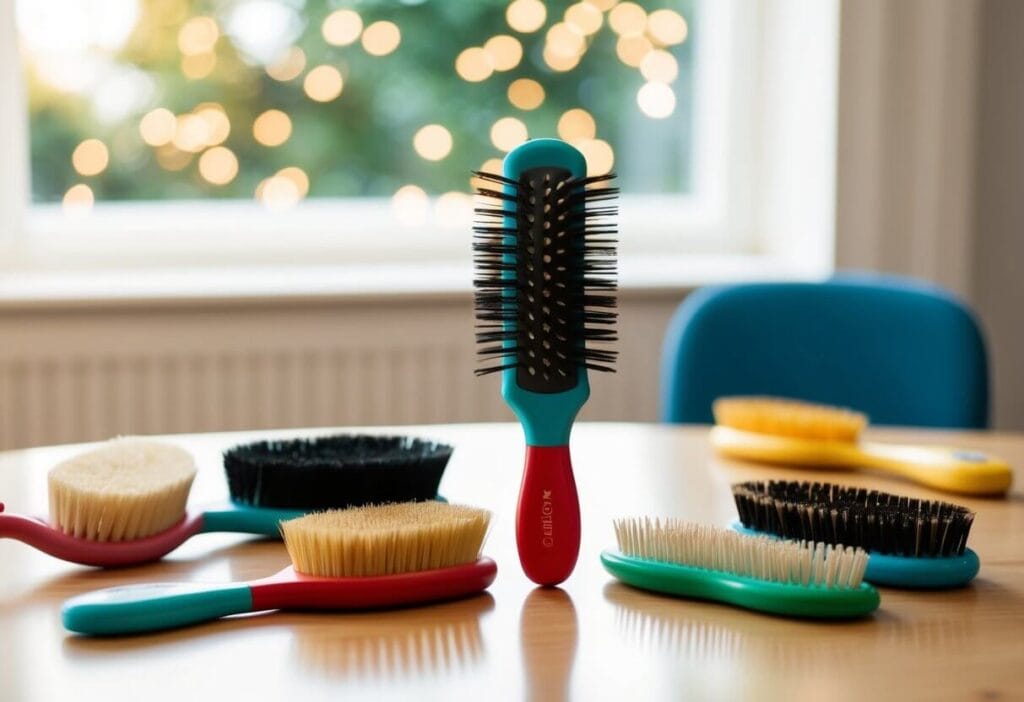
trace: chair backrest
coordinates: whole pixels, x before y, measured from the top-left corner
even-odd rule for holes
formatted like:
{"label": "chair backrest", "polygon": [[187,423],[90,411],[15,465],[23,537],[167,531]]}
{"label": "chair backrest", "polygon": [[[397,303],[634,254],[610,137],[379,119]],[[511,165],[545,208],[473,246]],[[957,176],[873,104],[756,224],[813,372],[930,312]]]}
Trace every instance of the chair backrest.
{"label": "chair backrest", "polygon": [[661,382],[663,422],[711,423],[711,402],[722,395],[776,395],[853,408],[868,413],[872,424],[959,428],[985,428],[988,423],[988,373],[984,341],[972,312],[944,291],[915,281],[893,277],[841,276],[823,283],[759,283],[707,288],[696,291],[681,304],[668,327],[663,350]]}

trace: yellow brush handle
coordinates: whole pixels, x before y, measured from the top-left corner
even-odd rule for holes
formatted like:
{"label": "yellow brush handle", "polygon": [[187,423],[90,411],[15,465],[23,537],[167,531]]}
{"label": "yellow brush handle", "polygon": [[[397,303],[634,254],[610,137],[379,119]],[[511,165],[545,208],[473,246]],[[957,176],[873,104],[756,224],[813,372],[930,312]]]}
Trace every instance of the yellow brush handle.
{"label": "yellow brush handle", "polygon": [[956,493],[987,495],[1005,493],[1012,481],[1012,471],[1005,461],[989,454],[947,447],[907,446],[873,443],[857,443],[810,440],[742,431],[716,425],[711,432],[712,443],[721,454],[746,460],[809,467],[840,469],[868,468],[897,475],[929,487]]}

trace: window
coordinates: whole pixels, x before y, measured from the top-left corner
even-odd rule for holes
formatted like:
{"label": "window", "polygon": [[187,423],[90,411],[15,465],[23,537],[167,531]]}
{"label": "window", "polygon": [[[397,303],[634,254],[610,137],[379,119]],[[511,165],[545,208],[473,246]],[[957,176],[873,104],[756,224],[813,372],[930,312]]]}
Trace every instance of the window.
{"label": "window", "polygon": [[756,22],[738,16],[734,3],[703,0],[444,2],[433,0],[305,2],[301,0],[17,0],[10,18],[19,43],[22,122],[14,121],[14,137],[27,141],[28,172],[14,228],[27,255],[110,257],[201,261],[207,256],[243,259],[285,253],[289,260],[464,255],[472,204],[470,169],[499,170],[502,155],[527,137],[559,135],[581,148],[593,173],[616,170],[623,193],[621,227],[632,233],[626,249],[739,251],[750,249],[746,180],[751,170],[737,154],[749,140]]}

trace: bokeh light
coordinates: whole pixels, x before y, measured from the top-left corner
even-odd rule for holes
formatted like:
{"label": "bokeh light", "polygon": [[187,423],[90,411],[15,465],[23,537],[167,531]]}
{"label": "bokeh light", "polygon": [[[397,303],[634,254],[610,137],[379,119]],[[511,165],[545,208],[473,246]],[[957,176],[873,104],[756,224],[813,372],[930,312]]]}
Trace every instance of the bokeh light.
{"label": "bokeh light", "polygon": [[480,82],[487,79],[493,73],[493,66],[490,54],[481,47],[472,47],[464,50],[457,56],[455,63],[455,69],[458,75],[463,79],[470,82]]}
{"label": "bokeh light", "polygon": [[554,25],[547,31],[545,51],[550,50],[553,55],[569,58],[577,56],[582,53],[585,47],[585,41],[583,35],[575,30],[567,23],[561,22]]}
{"label": "bokeh light", "polygon": [[670,9],[659,9],[651,13],[647,21],[647,31],[654,40],[664,46],[679,44],[685,41],[688,33],[688,27],[685,19],[678,13]]}
{"label": "bokeh light", "polygon": [[303,83],[304,91],[310,99],[319,102],[330,102],[339,96],[343,89],[343,79],[337,68],[329,65],[321,65],[312,69],[306,76]]}
{"label": "bokeh light", "polygon": [[239,166],[237,158],[231,150],[222,146],[216,146],[204,152],[199,160],[198,167],[200,175],[207,181],[215,185],[224,185],[231,182],[237,175]]}
{"label": "bokeh light", "polygon": [[139,123],[139,132],[144,142],[151,146],[160,146],[168,143],[173,139],[176,128],[176,119],[174,114],[166,108],[157,108],[147,113]]}
{"label": "bokeh light", "polygon": [[308,175],[301,168],[294,166],[284,168],[277,172],[276,177],[285,178],[289,180],[295,185],[299,198],[303,198],[308,194],[310,187],[310,181]]}
{"label": "bokeh light", "polygon": [[202,118],[194,114],[186,114],[177,116],[173,144],[179,150],[192,153],[196,153],[202,150],[207,146],[210,135],[210,129],[208,123]]}
{"label": "bokeh light", "polygon": [[181,70],[184,76],[191,80],[200,80],[209,76],[213,71],[216,66],[217,60],[216,54],[212,52],[204,52],[206,53],[191,54],[183,56],[180,63]]}
{"label": "bokeh light", "polygon": [[256,141],[264,146],[273,147],[279,146],[288,140],[292,132],[292,123],[288,115],[282,111],[275,109],[270,109],[261,114],[253,121],[253,135]]}
{"label": "bokeh light", "polygon": [[616,53],[620,60],[626,65],[632,67],[639,67],[647,55],[653,48],[651,43],[645,36],[641,36],[621,37],[616,44]]}
{"label": "bokeh light", "polygon": [[646,116],[656,119],[663,119],[671,115],[675,109],[676,99],[675,94],[671,87],[662,83],[648,82],[640,88],[637,94],[637,103],[640,109]]}
{"label": "bokeh light", "polygon": [[291,179],[278,175],[263,180],[256,188],[256,198],[270,211],[282,211],[291,208],[302,198],[298,187]]}
{"label": "bokeh light", "polygon": [[304,51],[300,48],[296,46],[292,46],[270,64],[266,66],[266,72],[272,78],[278,81],[284,82],[292,80],[300,75],[304,69],[306,64],[306,56]]}
{"label": "bokeh light", "polygon": [[542,27],[546,19],[547,13],[545,5],[539,0],[515,0],[506,8],[506,20],[511,28],[522,33],[530,33],[536,31]]}
{"label": "bokeh light", "polygon": [[551,50],[550,44],[546,44],[542,55],[545,62],[551,69],[560,72],[566,72],[571,70],[579,64],[580,58],[579,54],[568,56],[555,53]]}
{"label": "bokeh light", "polygon": [[492,126],[490,132],[491,141],[495,147],[502,151],[509,151],[528,139],[528,132],[525,124],[521,121],[513,117],[506,117],[497,120]]}
{"label": "bokeh light", "polygon": [[522,78],[514,81],[509,85],[507,95],[510,102],[513,106],[523,110],[532,110],[537,108],[544,102],[545,96],[545,92],[543,86],[535,80],[526,78]]}
{"label": "bokeh light", "polygon": [[423,127],[417,131],[413,139],[413,145],[416,152],[420,157],[430,161],[438,161],[444,159],[451,151],[453,143],[451,132],[443,126],[438,124],[431,124]]}
{"label": "bokeh light", "polygon": [[443,193],[435,202],[434,213],[434,221],[439,227],[454,228],[462,228],[471,225],[473,214],[473,205],[471,196],[465,193],[454,191]]}
{"label": "bokeh light", "polygon": [[618,0],[584,0],[585,3],[593,6],[603,12],[608,11],[617,4]]}
{"label": "bokeh light", "polygon": [[92,138],[81,141],[72,153],[72,164],[74,168],[80,175],[87,176],[97,175],[106,169],[109,162],[109,153],[105,144],[98,139]]}
{"label": "bokeh light", "polygon": [[181,171],[189,165],[193,157],[191,152],[181,150],[172,142],[156,148],[156,158],[159,165],[166,170],[172,172]]}
{"label": "bokeh light", "polygon": [[411,227],[422,226],[426,221],[429,208],[429,199],[425,191],[418,186],[410,184],[400,187],[394,194],[391,201],[393,214],[400,224]]}
{"label": "bokeh light", "polygon": [[523,49],[521,43],[514,37],[507,35],[498,35],[489,39],[484,45],[483,49],[488,55],[494,70],[501,71],[508,71],[519,65],[523,55]]}
{"label": "bokeh light", "polygon": [[339,9],[331,13],[325,18],[321,28],[322,34],[327,43],[336,46],[345,46],[353,43],[358,39],[363,29],[363,22],[361,17],[356,11],[349,9]]}
{"label": "bokeh light", "polygon": [[647,24],[647,15],[645,10],[639,5],[633,2],[621,2],[613,7],[608,14],[609,25],[615,33],[623,37],[635,36],[643,33]]}
{"label": "bokeh light", "polygon": [[180,29],[178,35],[178,46],[182,54],[187,56],[212,52],[220,34],[219,27],[213,18],[205,16],[197,16],[189,19]]}
{"label": "bokeh light", "polygon": [[589,112],[580,108],[574,108],[563,113],[558,122],[557,133],[561,139],[571,142],[582,139],[593,139],[596,135],[596,122]]}
{"label": "bokeh light", "polygon": [[[482,172],[499,175],[502,174],[503,163],[502,159],[496,158],[492,158],[485,161],[478,170]],[[480,188],[494,188],[494,183],[482,179],[474,176],[470,178],[469,184],[471,189],[475,191]],[[483,201],[491,203],[492,199],[477,195]]]}
{"label": "bokeh light", "polygon": [[582,139],[573,143],[579,149],[586,159],[588,176],[604,175],[610,172],[614,164],[614,152],[608,143],[599,139]]}
{"label": "bokeh light", "polygon": [[399,28],[395,23],[387,21],[378,21],[371,24],[362,32],[362,44],[366,52],[374,56],[383,56],[391,53],[397,49],[401,40],[401,33]]}
{"label": "bokeh light", "polygon": [[656,49],[648,52],[640,62],[640,73],[649,81],[667,83],[673,82],[678,75],[678,63],[672,54],[664,50]]}
{"label": "bokeh light", "polygon": [[206,139],[206,144],[211,146],[223,143],[229,137],[231,128],[230,121],[221,105],[214,103],[203,103],[195,108],[193,112],[207,123],[208,135]]}
{"label": "bokeh light", "polygon": [[579,2],[567,8],[564,17],[565,23],[569,25],[573,30],[587,36],[594,34],[600,29],[603,23],[603,16],[600,10],[593,5],[586,2]]}
{"label": "bokeh light", "polygon": [[88,185],[82,184],[76,184],[67,190],[63,197],[62,203],[63,211],[67,216],[76,218],[88,215],[91,210],[94,203],[94,195],[92,190]]}

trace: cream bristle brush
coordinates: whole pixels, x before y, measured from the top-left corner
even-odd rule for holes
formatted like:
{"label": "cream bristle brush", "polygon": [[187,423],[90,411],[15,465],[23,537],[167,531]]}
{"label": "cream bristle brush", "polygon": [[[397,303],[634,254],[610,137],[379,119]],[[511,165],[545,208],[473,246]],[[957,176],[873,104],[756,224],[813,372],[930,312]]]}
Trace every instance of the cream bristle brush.
{"label": "cream bristle brush", "polygon": [[711,443],[720,454],[737,459],[807,468],[838,469],[866,469],[895,475],[935,489],[964,494],[991,495],[1004,493],[1012,483],[1012,471],[1007,463],[997,457],[976,451],[950,447],[901,445],[861,441],[860,436],[869,421],[866,415],[845,409],[793,400],[767,397],[723,397],[712,403],[716,425],[711,432]]}
{"label": "cream bristle brush", "polygon": [[63,607],[63,626],[74,632],[92,635],[130,634],[180,627],[235,614],[279,609],[356,610],[399,606],[454,599],[482,592],[494,581],[496,563],[479,555],[488,530],[490,514],[483,509],[437,502],[417,502],[353,508],[311,514],[282,523],[281,528],[292,565],[265,579],[241,583],[206,584],[192,583],[161,583],[109,588],[73,597]]}
{"label": "cream bristle brush", "polygon": [[730,530],[672,519],[629,518],[614,521],[619,552],[605,551],[600,556],[606,570],[624,583],[642,589],[689,599],[709,600],[778,615],[809,618],[851,618],[868,614],[878,607],[880,597],[876,589],[862,580],[869,556],[862,549],[829,546],[821,543],[784,541],[765,536],[747,536]]}

